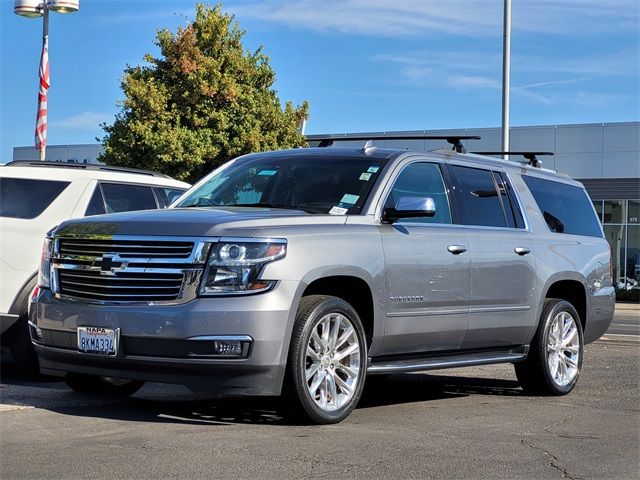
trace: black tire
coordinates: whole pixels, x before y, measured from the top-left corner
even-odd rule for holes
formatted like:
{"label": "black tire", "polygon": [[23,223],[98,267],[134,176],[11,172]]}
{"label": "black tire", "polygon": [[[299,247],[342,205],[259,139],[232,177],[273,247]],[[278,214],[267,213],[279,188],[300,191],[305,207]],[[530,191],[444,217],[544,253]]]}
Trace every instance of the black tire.
{"label": "black tire", "polygon": [[135,393],[143,386],[145,382],[136,380],[130,380],[92,375],[75,373],[68,373],[64,380],[67,385],[73,390],[77,392],[119,396],[129,396]]}
{"label": "black tire", "polygon": [[[367,361],[367,346],[365,332],[358,314],[352,306],[340,298],[321,295],[311,295],[302,298],[297,312],[291,340],[284,385],[283,384],[284,415],[300,421],[321,424],[329,424],[341,422],[350,414],[360,399],[365,381]],[[320,400],[312,398],[306,378],[306,370],[308,363],[307,348],[315,328],[316,333],[322,319],[332,313],[340,314],[351,324],[359,345],[359,354],[350,354],[350,362],[356,361],[353,357],[359,359],[359,364],[353,370],[358,372],[350,393],[336,382],[345,383],[344,378],[348,379],[338,363],[327,366],[319,367],[325,371],[331,370],[336,397],[330,401],[335,405],[339,405],[338,400],[340,394],[348,397],[340,407],[330,410],[329,404],[325,410],[316,402]],[[344,352],[334,348],[334,356]],[[315,375],[309,382],[314,382]],[[355,340],[352,333],[350,339]]]}
{"label": "black tire", "polygon": [[30,376],[35,377],[40,376],[39,360],[30,338],[28,323],[28,298],[22,307],[19,314],[19,319],[10,331],[11,337],[9,341],[9,349],[19,371]]}
{"label": "black tire", "polygon": [[[534,337],[526,360],[515,364],[516,377],[526,393],[540,395],[558,396],[565,395],[572,391],[578,380],[582,363],[584,347],[583,333],[579,315],[571,303],[558,299],[547,299],[544,303],[537,332]],[[550,336],[554,321],[562,312],[571,315],[577,332],[577,346],[578,350],[577,359],[569,358],[578,367],[572,367],[572,374],[563,379],[557,380],[551,370],[549,363],[549,357],[554,354],[549,348]],[[566,385],[562,380],[567,381]],[[566,358],[566,353],[562,353]]]}

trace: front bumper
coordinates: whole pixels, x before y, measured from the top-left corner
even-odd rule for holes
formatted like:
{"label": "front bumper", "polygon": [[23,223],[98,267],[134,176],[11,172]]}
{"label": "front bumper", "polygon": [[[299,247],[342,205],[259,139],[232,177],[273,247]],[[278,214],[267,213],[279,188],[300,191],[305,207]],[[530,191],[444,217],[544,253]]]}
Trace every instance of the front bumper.
{"label": "front bumper", "polygon": [[[200,298],[181,305],[97,305],[55,298],[49,290],[43,290],[35,300],[30,313],[30,329],[32,341],[40,358],[41,371],[46,374],[62,376],[71,372],[186,385],[191,389],[225,395],[279,395],[281,390],[295,310],[302,288],[301,282],[283,281],[272,291],[252,296],[215,298]],[[117,356],[111,357],[77,352],[77,326],[91,326],[120,329],[120,344]],[[202,340],[203,336],[249,336],[251,341],[242,358],[216,357]]]}

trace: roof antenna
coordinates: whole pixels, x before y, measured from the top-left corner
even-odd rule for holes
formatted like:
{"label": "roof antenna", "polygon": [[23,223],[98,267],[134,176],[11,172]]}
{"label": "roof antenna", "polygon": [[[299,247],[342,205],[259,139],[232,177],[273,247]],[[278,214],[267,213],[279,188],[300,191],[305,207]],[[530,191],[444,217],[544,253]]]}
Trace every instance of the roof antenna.
{"label": "roof antenna", "polygon": [[361,150],[361,152],[367,155],[369,155],[373,153],[377,148],[377,147],[373,145],[373,141],[371,140],[367,140],[365,144]]}

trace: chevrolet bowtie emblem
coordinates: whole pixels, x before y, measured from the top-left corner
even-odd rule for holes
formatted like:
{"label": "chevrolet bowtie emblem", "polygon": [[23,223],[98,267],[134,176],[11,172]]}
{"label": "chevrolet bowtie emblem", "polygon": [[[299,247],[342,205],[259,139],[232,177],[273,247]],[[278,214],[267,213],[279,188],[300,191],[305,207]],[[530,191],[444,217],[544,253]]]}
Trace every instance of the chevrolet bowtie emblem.
{"label": "chevrolet bowtie emblem", "polygon": [[115,275],[118,271],[122,272],[127,268],[128,262],[120,260],[119,255],[114,255],[106,254],[101,257],[101,259],[98,259],[91,265],[95,267],[100,267],[100,274],[110,276]]}

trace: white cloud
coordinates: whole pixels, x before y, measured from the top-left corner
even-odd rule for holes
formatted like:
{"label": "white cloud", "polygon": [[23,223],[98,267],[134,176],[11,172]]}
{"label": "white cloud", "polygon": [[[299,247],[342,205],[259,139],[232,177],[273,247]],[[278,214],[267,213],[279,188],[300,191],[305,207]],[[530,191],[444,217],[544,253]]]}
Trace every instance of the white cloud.
{"label": "white cloud", "polygon": [[93,21],[108,23],[136,23],[151,20],[162,20],[176,18],[186,21],[192,21],[195,16],[195,9],[193,8],[178,11],[172,10],[166,10],[158,9],[158,5],[155,5],[153,10],[145,11],[133,11],[129,12],[95,15],[90,19]]}
{"label": "white cloud", "polygon": [[65,129],[88,130],[96,130],[99,126],[100,123],[109,121],[113,115],[108,113],[102,113],[85,111],[79,114],[63,119],[50,121],[50,126]]}
{"label": "white cloud", "polygon": [[[569,91],[562,86],[574,84],[578,85],[606,77],[624,77],[638,74],[637,66],[630,62],[629,58],[637,58],[637,54],[627,49],[599,56],[593,55],[569,59],[528,56],[514,56],[512,62],[513,72],[517,72],[516,77],[538,80],[519,84],[512,79],[511,86],[512,95],[530,101],[547,105],[554,104],[579,104],[599,107],[632,100],[627,96],[602,93],[593,93],[586,87]],[[372,56],[371,61],[394,65],[394,76],[388,81],[401,86],[416,87],[420,89],[431,88],[440,88],[455,91],[490,91],[497,92],[501,90],[501,54],[491,54],[448,51],[429,52],[424,50],[396,55],[386,53]]]}
{"label": "white cloud", "polygon": [[[500,34],[502,27],[502,2],[495,0],[395,0],[391,2],[386,0],[264,0],[225,4],[226,8],[242,18],[249,18],[295,28],[317,31],[337,31],[342,33],[383,37],[407,37],[441,33],[471,36],[484,36],[488,34]],[[513,32],[555,33],[573,36],[594,34],[605,31],[613,32],[636,31],[639,24],[639,9],[637,0],[609,0],[605,3],[600,0],[518,0],[512,6]]]}

